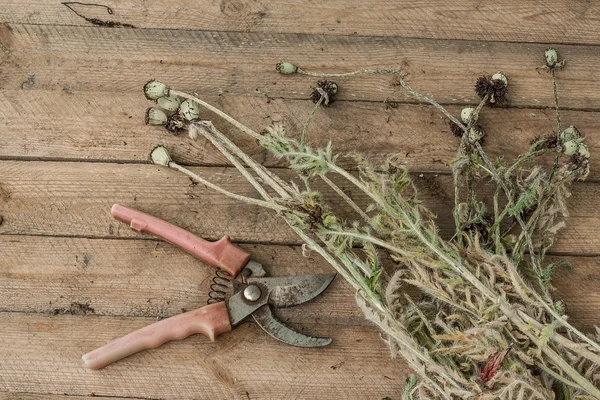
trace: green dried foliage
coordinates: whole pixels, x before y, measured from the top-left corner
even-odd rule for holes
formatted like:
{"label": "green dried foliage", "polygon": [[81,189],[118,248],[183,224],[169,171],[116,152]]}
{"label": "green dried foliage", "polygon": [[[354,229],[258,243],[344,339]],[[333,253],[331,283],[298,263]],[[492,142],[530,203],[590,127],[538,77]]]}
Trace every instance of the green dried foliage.
{"label": "green dried foliage", "polygon": [[[398,73],[399,84],[419,99],[434,106],[450,119],[460,137],[457,156],[453,163],[456,234],[451,238],[441,238],[435,223],[435,217],[422,203],[407,171],[392,157],[381,166],[357,156],[358,175],[338,166],[330,142],[325,149],[314,149],[304,144],[308,121],[298,140],[288,135],[281,126],[270,127],[258,134],[217,109],[187,94],[171,90],[171,94],[197,101],[257,140],[259,144],[297,171],[303,186],[283,181],[252,159],[208,122],[190,122],[190,133],[193,138],[203,135],[236,166],[261,195],[263,200],[230,194],[245,201],[271,208],[306,242],[306,247],[317,252],[355,288],[357,301],[365,316],[383,331],[393,356],[401,354],[418,376],[419,380],[408,380],[402,399],[445,399],[509,400],[586,399],[600,398],[600,346],[597,339],[583,334],[568,323],[563,304],[552,297],[552,271],[567,264],[560,262],[544,265],[544,257],[568,213],[566,204],[572,182],[586,177],[589,172],[589,152],[578,136],[568,152],[579,149],[575,156],[566,156],[561,126],[554,67],[546,66],[553,78],[558,129],[553,136],[535,140],[528,150],[513,160],[497,159],[491,162],[480,143],[478,115],[491,100],[483,91],[480,104],[464,113],[466,122],[462,122],[437,103],[410,88],[399,71],[381,70],[363,70],[345,74],[330,74],[323,77],[384,73]],[[323,179],[360,217],[355,221],[344,219],[311,185],[317,179]],[[334,174],[344,178],[371,203],[363,209],[327,177]],[[491,380],[482,382],[480,371],[495,355],[510,347],[510,352],[494,368]],[[490,180],[496,187],[493,199],[489,202],[477,190]],[[386,272],[381,263],[383,253],[395,262],[394,270]],[[413,299],[406,294],[408,287],[418,288],[421,295]],[[545,155],[555,156],[551,167],[542,160]],[[184,168],[170,161],[169,166],[194,176]],[[296,73],[318,76],[296,67]]]}

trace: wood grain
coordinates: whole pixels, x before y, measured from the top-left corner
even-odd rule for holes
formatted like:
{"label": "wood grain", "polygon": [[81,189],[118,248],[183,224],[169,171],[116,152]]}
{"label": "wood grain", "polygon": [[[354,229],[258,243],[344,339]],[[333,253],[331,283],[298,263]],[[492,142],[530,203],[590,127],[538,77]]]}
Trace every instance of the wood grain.
{"label": "wood grain", "polygon": [[[27,392],[0,392],[0,400],[89,400],[92,396],[94,400],[111,400],[115,397],[108,397],[92,395],[90,391],[90,395],[84,396],[75,396],[62,394],[48,394],[46,393],[42,394]],[[126,399],[133,400],[147,400],[150,398],[128,397]]]}
{"label": "wood grain", "polygon": [[[309,33],[327,35],[367,35],[491,41],[598,44],[600,36],[597,20],[600,11],[596,3],[581,0],[573,1],[520,1],[484,2],[473,0],[442,0],[403,2],[389,2],[382,0],[371,0],[358,3],[339,0],[324,2],[294,2],[254,0],[231,0],[188,2],[176,0],[150,1],[110,1],[101,3],[112,7],[115,13],[109,16],[104,8],[72,6],[87,17],[128,23],[140,28],[298,33]],[[56,2],[50,0],[36,1],[5,0],[0,13],[0,22],[61,25],[90,25],[87,22]]]}
{"label": "wood grain", "polygon": [[[234,32],[113,29],[94,27],[31,25],[3,25],[0,41],[6,61],[2,63],[0,89],[8,89],[107,92],[113,94],[117,102],[122,92],[138,92],[147,79],[159,79],[181,90],[200,93],[203,97],[229,94],[308,99],[316,79],[304,76],[282,76],[275,71],[275,64],[283,59],[296,63],[305,69],[326,72],[348,72],[363,68],[385,68],[402,69],[407,75],[407,81],[416,89],[442,103],[461,104],[477,102],[473,87],[477,77],[503,70],[509,78],[511,106],[552,107],[552,85],[548,74],[538,74],[535,69],[544,64],[545,44],[526,44],[493,42],[404,39],[396,37],[360,37]],[[560,47],[561,56],[571,61],[567,69],[559,73],[562,108],[600,109],[600,92],[587,89],[597,86],[600,78],[600,46],[573,46]],[[342,100],[401,101],[415,101],[403,88],[394,85],[395,77],[371,75],[337,80],[341,88],[337,97]]]}
{"label": "wood grain", "polygon": [[409,370],[401,360],[392,360],[377,330],[369,328],[330,326],[324,323],[303,326],[302,328],[320,335],[330,335],[336,338],[328,347],[307,350],[282,344],[265,335],[261,329],[251,324],[245,324],[212,342],[198,334],[184,340],[165,344],[157,349],[140,353],[97,372],[91,373],[82,368],[81,355],[113,338],[153,322],[150,318],[78,316],[65,315],[57,316],[1,312],[0,317],[0,337],[4,344],[0,348],[0,357],[3,361],[0,383],[4,390],[85,396],[93,392],[97,396],[138,397],[156,399],[272,399],[293,398],[312,399],[335,398],[379,398],[400,393]]}
{"label": "wood grain", "polygon": [[[31,313],[163,318],[205,305],[213,273],[209,267],[172,245],[152,240],[122,240],[0,235],[0,275],[3,283],[0,289],[0,311]],[[600,275],[596,272],[600,257],[551,257],[549,261],[564,260],[573,265],[573,271],[559,270],[555,274],[556,296],[566,303],[572,323],[591,331],[600,317]],[[319,324],[330,326],[359,327],[370,326],[356,306],[351,287],[339,276],[326,291],[310,302],[298,307],[277,310],[277,316],[290,325]],[[243,248],[252,253],[254,260],[262,263],[271,276],[280,276],[331,272],[331,267],[314,253],[304,257],[300,246],[259,245],[242,244]],[[408,294],[418,299],[421,292],[409,289]],[[387,267],[393,268],[389,260],[384,259]]]}
{"label": "wood grain", "polygon": [[[118,240],[0,235],[0,245],[3,249],[0,261],[0,274],[3,284],[0,288],[0,310],[31,313],[149,317],[162,318],[205,306],[215,270],[172,245],[160,241],[148,240]],[[358,326],[370,325],[361,315],[355,304],[351,288],[342,278],[337,278],[329,289],[310,302],[300,307],[278,310],[277,315],[287,323],[296,324],[323,322],[329,325]],[[281,276],[332,272],[332,268],[316,254],[304,257],[300,246],[251,245],[242,243],[243,248],[251,252],[254,260],[263,264],[270,276]]]}
{"label": "wood grain", "polygon": [[[151,104],[139,93],[124,93],[120,101],[114,101],[114,94],[102,92],[75,92],[68,94],[62,91],[44,90],[7,90],[0,93],[0,109],[9,110],[4,119],[6,134],[0,136],[0,157],[7,159],[84,160],[122,162],[145,162],[151,149],[160,143],[176,150],[178,162],[189,165],[225,165],[226,161],[214,148],[203,140],[195,143],[184,137],[174,137],[161,128],[150,127],[143,124],[143,111]],[[331,107],[320,110],[314,118],[308,137],[309,143],[317,147],[324,147],[332,139],[334,151],[342,155],[339,161],[343,167],[356,168],[356,162],[350,155],[358,150],[374,162],[381,163],[392,154],[415,171],[450,171],[449,163],[455,158],[458,141],[452,136],[445,117],[430,106],[407,104],[392,104],[353,101],[334,103]],[[481,123],[488,129],[484,148],[491,158],[502,156],[506,159],[512,159],[529,148],[532,138],[546,135],[556,130],[554,111],[530,109],[485,109],[481,114]],[[207,99],[255,130],[260,131],[274,122],[283,122],[290,136],[297,137],[313,105],[311,101],[224,95]],[[586,136],[586,142],[592,153],[592,166],[600,149],[600,112],[567,111],[562,112],[562,124],[575,124]],[[241,147],[257,160],[268,166],[285,166],[284,162],[276,159],[258,145],[255,140],[237,130],[210,113],[203,113],[203,118],[209,118]],[[449,111],[459,116],[461,106],[448,106]],[[596,169],[592,168],[591,180],[599,178]],[[355,148],[357,141],[361,143],[360,149]]]}
{"label": "wood grain", "polygon": [[[300,244],[299,240],[277,215],[269,211],[230,199],[201,185],[193,185],[187,177],[175,171],[158,166],[142,164],[118,164],[4,161],[0,163],[1,211],[4,221],[0,228],[2,234],[77,236],[107,238],[138,237],[137,233],[110,217],[110,208],[115,202],[129,205],[172,222],[209,239],[217,239],[228,233],[235,241],[259,243]],[[597,254],[599,232],[597,199],[600,187],[596,182],[577,184],[569,201],[571,214],[566,228],[560,232],[553,251],[570,253]],[[452,177],[447,175],[421,174],[414,176],[419,196],[430,209],[438,215],[438,226],[445,237],[451,236],[453,229],[451,214],[453,201]],[[251,196],[257,196],[241,176],[232,168],[194,167],[197,173],[231,191]],[[341,217],[354,217],[349,208],[327,187],[317,182],[315,187],[323,191],[325,200]],[[367,200],[343,181],[338,181],[361,205],[366,206]],[[293,171],[278,168],[275,172],[285,179],[291,178]]]}

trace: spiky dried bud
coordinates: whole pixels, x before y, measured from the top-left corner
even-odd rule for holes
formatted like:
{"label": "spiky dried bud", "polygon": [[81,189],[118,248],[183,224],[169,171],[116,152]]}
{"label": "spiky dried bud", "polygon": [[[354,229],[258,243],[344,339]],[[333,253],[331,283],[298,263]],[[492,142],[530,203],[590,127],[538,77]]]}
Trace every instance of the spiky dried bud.
{"label": "spiky dried bud", "polygon": [[144,92],[146,97],[151,100],[156,100],[160,98],[169,96],[170,89],[167,85],[155,80],[151,80],[144,85]]}
{"label": "spiky dried bud", "polygon": [[174,112],[178,109],[181,102],[181,99],[175,96],[168,96],[166,97],[162,97],[156,100],[157,103],[160,107],[169,112]]}
{"label": "spiky dried bud", "polygon": [[464,123],[468,124],[473,116],[475,109],[470,107],[465,107],[467,108],[463,108],[461,112],[461,118]]}
{"label": "spiky dried bud", "polygon": [[336,82],[326,80],[324,81],[317,81],[317,88],[315,88],[311,94],[311,100],[316,104],[321,98],[324,94],[326,95],[324,99],[321,104],[327,106],[333,102],[334,100],[333,96],[337,93],[339,88]]}
{"label": "spiky dried bud", "polygon": [[556,50],[552,48],[549,48],[545,50],[546,67],[552,68],[557,64],[558,60],[558,54]]}
{"label": "spiky dried bud", "polygon": [[284,74],[293,74],[297,72],[297,68],[294,64],[287,62],[282,61],[276,64],[276,69],[279,73]]}
{"label": "spiky dried bud", "polygon": [[490,381],[498,371],[501,366],[503,361],[512,348],[512,345],[504,350],[495,354],[486,364],[480,373],[480,378],[483,384],[487,386]]}
{"label": "spiky dried bud", "polygon": [[450,119],[448,123],[450,127],[450,129],[451,131],[454,136],[459,138],[462,137],[462,136],[464,132],[462,128],[451,120]]}
{"label": "spiky dried bud", "polygon": [[507,101],[507,91],[508,93],[507,84],[508,80],[504,74],[500,73],[494,75],[499,79],[483,76],[477,79],[475,86],[475,92],[482,100],[487,96],[488,99],[486,104],[492,106],[503,103]]}
{"label": "spiky dried bud", "polygon": [[168,117],[164,111],[157,107],[151,107],[146,110],[145,119],[145,123],[151,125],[166,125]]}
{"label": "spiky dried bud", "polygon": [[476,125],[472,127],[471,127],[469,131],[469,139],[472,143],[479,142],[483,142],[483,139],[486,133],[485,132],[484,128],[480,125]]}
{"label": "spiky dried bud", "polygon": [[179,110],[179,114],[184,118],[189,121],[198,121],[200,114],[200,106],[197,102],[187,99],[180,104]]}
{"label": "spiky dried bud", "polygon": [[156,164],[164,166],[168,166],[169,164],[172,160],[168,151],[164,146],[160,145],[154,148],[150,154],[151,160],[154,164]]}
{"label": "spiky dried bud", "polygon": [[175,135],[179,134],[186,126],[187,121],[180,115],[179,114],[175,114],[167,118],[168,119],[165,128],[171,133]]}

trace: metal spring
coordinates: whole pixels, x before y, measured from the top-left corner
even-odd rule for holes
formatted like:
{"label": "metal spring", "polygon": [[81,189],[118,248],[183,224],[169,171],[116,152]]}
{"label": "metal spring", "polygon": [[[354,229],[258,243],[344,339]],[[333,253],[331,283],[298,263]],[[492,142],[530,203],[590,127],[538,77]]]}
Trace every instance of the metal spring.
{"label": "metal spring", "polygon": [[232,276],[228,272],[220,268],[216,270],[215,275],[212,279],[212,283],[210,286],[210,290],[208,294],[209,297],[206,304],[212,304],[225,301],[229,290],[231,286]]}

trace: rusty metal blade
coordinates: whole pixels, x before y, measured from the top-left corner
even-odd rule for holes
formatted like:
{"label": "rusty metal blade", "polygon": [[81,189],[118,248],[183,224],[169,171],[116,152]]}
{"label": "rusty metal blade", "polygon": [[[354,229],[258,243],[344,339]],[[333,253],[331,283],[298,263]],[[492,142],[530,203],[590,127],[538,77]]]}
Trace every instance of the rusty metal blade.
{"label": "rusty metal blade", "polygon": [[266,332],[271,336],[276,339],[287,344],[299,347],[318,347],[325,346],[331,343],[332,339],[328,337],[316,337],[303,334],[296,331],[288,327],[274,317],[268,304],[261,307],[252,314],[252,316],[256,323]]}
{"label": "rusty metal blade", "polygon": [[248,284],[257,284],[266,286],[269,292],[268,303],[278,307],[289,307],[298,305],[306,302],[314,298],[323,292],[332,282],[337,274],[334,273],[330,274],[319,274],[285,277],[251,278],[248,279]]}

